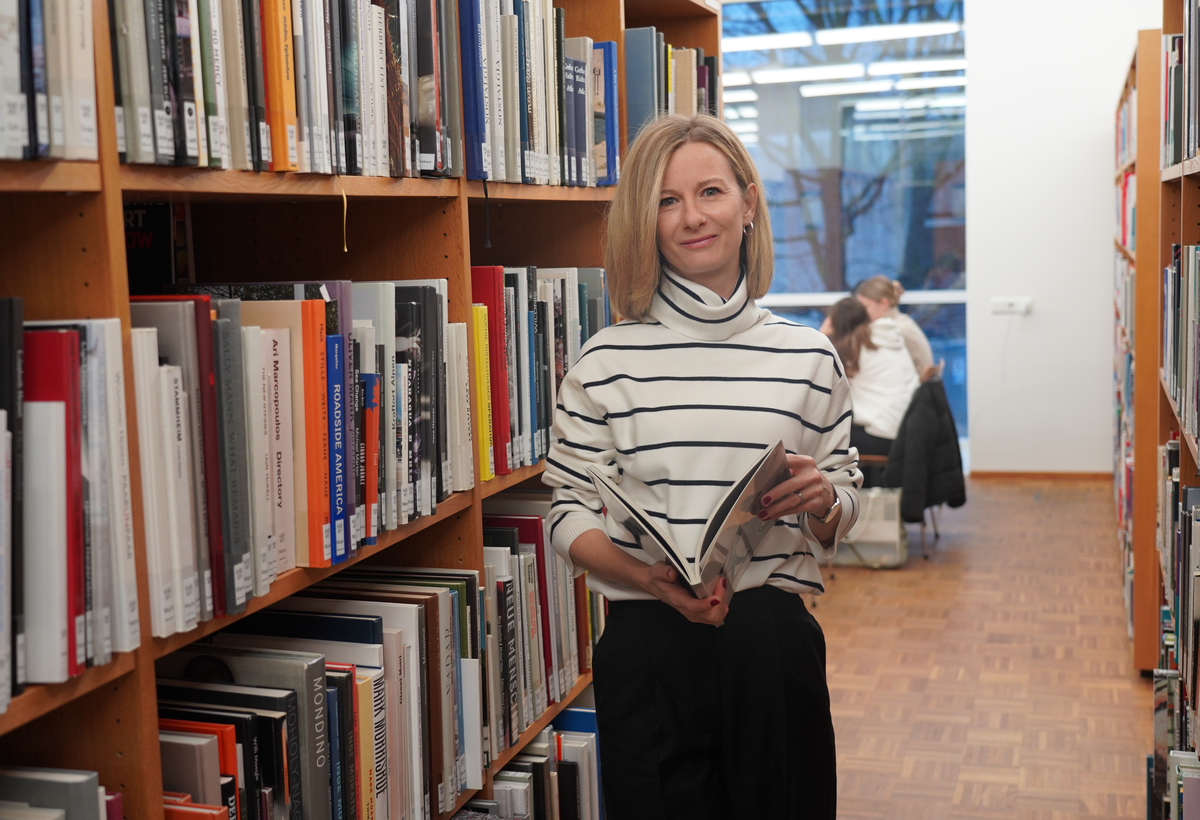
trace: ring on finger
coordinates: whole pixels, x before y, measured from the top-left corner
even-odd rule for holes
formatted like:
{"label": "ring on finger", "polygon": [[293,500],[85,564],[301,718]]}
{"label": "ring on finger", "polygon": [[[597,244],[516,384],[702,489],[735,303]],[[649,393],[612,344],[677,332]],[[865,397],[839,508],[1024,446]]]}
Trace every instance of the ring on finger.
{"label": "ring on finger", "polygon": [[803,504],[803,497],[802,493],[798,492],[795,493],[797,499],[797,503],[799,504]]}

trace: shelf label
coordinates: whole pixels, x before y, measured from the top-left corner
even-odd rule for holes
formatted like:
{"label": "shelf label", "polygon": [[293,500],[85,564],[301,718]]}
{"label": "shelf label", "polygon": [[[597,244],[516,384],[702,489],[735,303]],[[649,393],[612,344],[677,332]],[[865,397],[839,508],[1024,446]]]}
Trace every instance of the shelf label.
{"label": "shelf label", "polygon": [[126,126],[123,106],[115,106],[116,134],[118,153],[124,153],[127,151],[126,131]]}

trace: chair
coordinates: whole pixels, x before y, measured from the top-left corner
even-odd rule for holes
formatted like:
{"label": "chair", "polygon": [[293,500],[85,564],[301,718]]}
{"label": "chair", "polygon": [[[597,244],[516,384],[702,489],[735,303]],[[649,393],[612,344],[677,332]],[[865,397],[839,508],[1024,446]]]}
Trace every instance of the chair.
{"label": "chair", "polygon": [[[884,468],[886,474],[889,457],[882,455],[859,455],[859,465],[869,465]],[[925,560],[929,559],[929,549],[926,539],[926,524],[923,510],[920,524],[922,553]],[[934,507],[928,507],[928,511],[934,535],[933,540],[935,544],[940,536],[937,526]],[[859,556],[863,563],[868,563]]]}

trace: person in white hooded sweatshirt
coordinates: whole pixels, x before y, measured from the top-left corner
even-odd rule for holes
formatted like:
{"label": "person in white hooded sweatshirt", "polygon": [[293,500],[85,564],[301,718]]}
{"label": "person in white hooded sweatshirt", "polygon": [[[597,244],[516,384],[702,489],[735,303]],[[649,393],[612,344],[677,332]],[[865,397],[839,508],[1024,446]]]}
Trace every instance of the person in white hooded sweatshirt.
{"label": "person in white hooded sweatshirt", "polygon": [[905,412],[920,382],[916,369],[895,320],[886,315],[871,321],[866,309],[856,298],[841,299],[832,308],[821,330],[830,337],[845,367],[849,382],[853,411],[851,445],[858,448],[860,454],[887,455],[892,442],[898,434]]}

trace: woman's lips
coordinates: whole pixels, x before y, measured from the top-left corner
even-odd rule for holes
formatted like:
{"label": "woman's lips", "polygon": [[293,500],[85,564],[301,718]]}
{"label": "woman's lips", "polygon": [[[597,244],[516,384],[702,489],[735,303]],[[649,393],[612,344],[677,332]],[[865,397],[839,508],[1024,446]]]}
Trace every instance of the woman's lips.
{"label": "woman's lips", "polygon": [[706,247],[716,239],[715,234],[680,243],[685,247],[689,249],[698,249]]}

